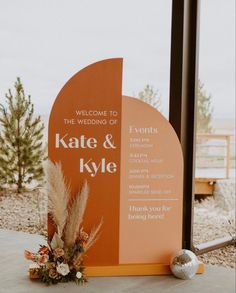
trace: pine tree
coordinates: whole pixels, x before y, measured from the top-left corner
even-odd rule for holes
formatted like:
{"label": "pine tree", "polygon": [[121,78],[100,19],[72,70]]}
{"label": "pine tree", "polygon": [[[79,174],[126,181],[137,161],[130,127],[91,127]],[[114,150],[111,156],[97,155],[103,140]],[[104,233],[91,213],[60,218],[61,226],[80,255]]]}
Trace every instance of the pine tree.
{"label": "pine tree", "polygon": [[211,124],[212,122],[212,115],[213,111],[212,102],[212,96],[207,94],[204,88],[204,85],[199,79],[198,84],[198,91],[197,110],[197,133],[211,133],[213,129]]}
{"label": "pine tree", "polygon": [[147,84],[143,90],[138,94],[139,99],[147,103],[157,109],[161,112],[161,98],[159,92],[154,90],[153,86],[151,86]]}
{"label": "pine tree", "polygon": [[17,78],[15,85],[15,95],[13,96],[11,89],[6,96],[6,106],[0,104],[0,182],[1,182],[10,186],[15,185],[17,186],[17,192],[20,193],[25,187],[28,184],[33,180],[35,180],[39,183],[43,178],[43,170],[42,163],[45,158],[45,150],[42,143],[44,125],[41,121],[40,115],[34,119],[34,108],[30,96],[26,97],[24,91],[20,78]]}

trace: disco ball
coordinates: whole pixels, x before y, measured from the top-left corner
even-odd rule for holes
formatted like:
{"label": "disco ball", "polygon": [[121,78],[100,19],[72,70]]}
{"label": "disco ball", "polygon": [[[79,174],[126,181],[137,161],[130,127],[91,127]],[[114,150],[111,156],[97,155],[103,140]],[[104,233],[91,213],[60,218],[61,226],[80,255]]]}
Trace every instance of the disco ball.
{"label": "disco ball", "polygon": [[172,272],[177,278],[184,279],[191,279],[197,272],[199,264],[197,257],[192,251],[184,249],[182,249],[176,254],[172,256],[170,264],[170,268]]}

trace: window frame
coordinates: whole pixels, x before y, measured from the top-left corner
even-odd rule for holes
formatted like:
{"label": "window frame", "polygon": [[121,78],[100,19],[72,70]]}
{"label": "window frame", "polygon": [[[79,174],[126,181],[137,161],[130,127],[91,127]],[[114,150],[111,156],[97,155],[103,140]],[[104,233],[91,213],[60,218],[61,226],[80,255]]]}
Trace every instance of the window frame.
{"label": "window frame", "polygon": [[172,0],[172,21],[171,42],[170,73],[169,120],[176,132],[182,146],[184,161],[183,203],[183,239],[182,244],[183,248],[194,250],[193,243],[193,213],[194,191],[195,164],[196,111],[197,105],[197,92],[198,70],[199,44],[200,1],[201,0]]}

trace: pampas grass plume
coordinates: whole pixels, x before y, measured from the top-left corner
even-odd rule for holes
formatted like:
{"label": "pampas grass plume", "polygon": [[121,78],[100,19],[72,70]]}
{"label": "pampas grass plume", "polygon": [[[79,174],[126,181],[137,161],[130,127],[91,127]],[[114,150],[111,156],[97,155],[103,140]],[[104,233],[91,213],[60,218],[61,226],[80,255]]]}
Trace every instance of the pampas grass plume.
{"label": "pampas grass plume", "polygon": [[68,212],[67,208],[70,195],[70,189],[67,185],[61,167],[61,163],[54,163],[49,160],[47,164],[46,170],[47,180],[48,206],[49,212],[57,228],[58,237],[62,237],[64,228],[68,217]]}
{"label": "pampas grass plume", "polygon": [[65,242],[68,247],[72,247],[75,243],[78,234],[80,229],[81,224],[83,220],[84,214],[86,207],[89,194],[89,188],[86,180],[83,185],[80,193],[75,198],[69,211],[68,220],[66,225],[65,234]]}

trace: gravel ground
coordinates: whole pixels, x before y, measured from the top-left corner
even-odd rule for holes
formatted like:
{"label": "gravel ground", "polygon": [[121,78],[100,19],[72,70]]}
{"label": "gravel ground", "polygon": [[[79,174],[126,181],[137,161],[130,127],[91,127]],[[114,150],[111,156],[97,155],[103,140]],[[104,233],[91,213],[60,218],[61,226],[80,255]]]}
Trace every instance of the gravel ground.
{"label": "gravel ground", "polygon": [[13,192],[3,193],[5,192],[0,193],[0,228],[13,230],[18,231],[28,232],[34,234],[38,233],[46,236],[47,226],[47,200],[45,195],[42,191],[38,190],[34,190],[32,191],[28,191],[21,194],[17,194]]}
{"label": "gravel ground", "polygon": [[[20,195],[13,193],[15,192],[1,193],[0,196],[0,228],[33,233],[38,233],[43,235],[47,235],[47,200],[45,194],[39,190],[35,190],[33,191],[28,191]],[[194,212],[194,244],[198,244],[231,234],[235,234],[235,224],[234,213],[230,212],[227,212],[216,205],[216,201],[212,198],[210,199],[206,199],[200,202],[195,201]],[[235,267],[235,246],[229,246],[204,254],[198,258],[207,264],[219,265],[227,267]]]}
{"label": "gravel ground", "polygon": [[[198,244],[202,243],[226,236],[231,235],[235,235],[235,220],[234,213],[233,209],[227,212],[217,205],[214,198],[211,198],[200,201],[202,202],[195,201],[194,208],[194,225],[193,234],[194,244]],[[231,245],[220,249],[218,249],[200,256],[198,258],[207,264],[217,265],[221,265],[227,267],[235,268],[235,258],[236,260],[235,245]]]}

